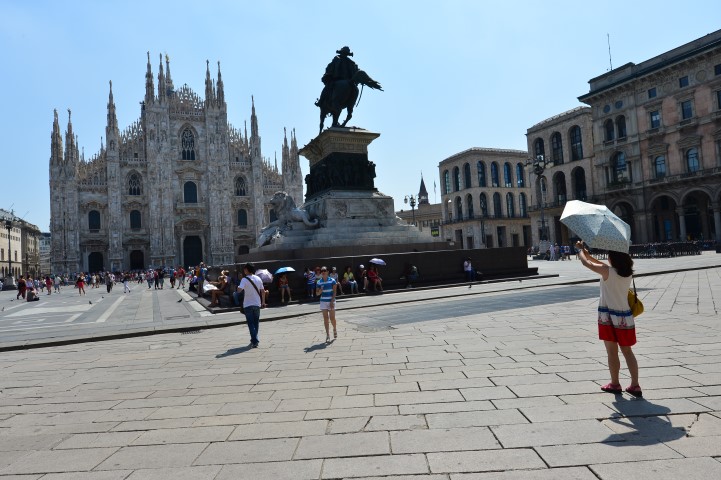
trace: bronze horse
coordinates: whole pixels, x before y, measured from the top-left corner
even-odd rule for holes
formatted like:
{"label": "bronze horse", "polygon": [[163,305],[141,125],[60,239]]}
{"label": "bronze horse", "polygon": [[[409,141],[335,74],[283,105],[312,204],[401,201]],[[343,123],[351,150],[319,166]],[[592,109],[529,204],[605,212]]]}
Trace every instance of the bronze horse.
{"label": "bronze horse", "polygon": [[[320,97],[314,104],[320,108],[320,128],[319,133],[323,131],[325,117],[331,115],[333,119],[331,127],[345,127],[348,121],[352,118],[352,114],[354,107],[359,95],[358,85],[361,84],[373,89],[383,90],[378,82],[374,80],[362,70],[358,70],[350,80],[339,80],[332,83],[326,84]],[[343,109],[347,109],[347,115],[343,123],[339,125],[339,118]]]}

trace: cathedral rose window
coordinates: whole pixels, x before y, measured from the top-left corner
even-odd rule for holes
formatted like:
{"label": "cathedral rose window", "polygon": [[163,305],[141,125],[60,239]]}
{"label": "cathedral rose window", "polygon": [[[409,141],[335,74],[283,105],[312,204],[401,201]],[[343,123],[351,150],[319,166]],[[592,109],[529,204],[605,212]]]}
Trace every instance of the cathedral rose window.
{"label": "cathedral rose window", "polygon": [[182,160],[195,160],[194,139],[193,132],[189,129],[185,129],[182,134],[181,138],[182,154]]}

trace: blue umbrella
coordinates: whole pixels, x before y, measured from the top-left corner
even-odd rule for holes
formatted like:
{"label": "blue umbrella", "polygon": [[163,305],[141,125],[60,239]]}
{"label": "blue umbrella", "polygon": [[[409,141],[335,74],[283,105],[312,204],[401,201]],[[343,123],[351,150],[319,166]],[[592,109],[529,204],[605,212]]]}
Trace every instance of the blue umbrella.
{"label": "blue umbrella", "polygon": [[277,270],[276,269],[275,275],[288,272],[295,272],[295,270],[291,267],[282,267]]}

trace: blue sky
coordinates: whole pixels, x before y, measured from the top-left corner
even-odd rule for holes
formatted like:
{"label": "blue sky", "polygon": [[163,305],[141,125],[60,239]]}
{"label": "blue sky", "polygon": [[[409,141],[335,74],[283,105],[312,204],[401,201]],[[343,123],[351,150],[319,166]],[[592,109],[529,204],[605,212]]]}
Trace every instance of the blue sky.
{"label": "blue sky", "polygon": [[[588,80],[610,69],[606,34],[610,34],[613,66],[642,61],[721,28],[717,1],[616,1],[596,2],[365,0],[361,2],[309,1],[135,1],[46,1],[0,0],[0,44],[4,56],[0,86],[4,109],[0,118],[6,175],[1,204],[45,230],[50,229],[48,169],[53,111],[57,107],[64,132],[68,108],[72,109],[73,126],[87,159],[98,150],[105,129],[108,80],[112,80],[120,129],[139,118],[139,102],[143,100],[146,51],[150,51],[155,78],[159,53],[169,54],[175,88],[185,83],[203,96],[206,59],[210,60],[212,76],[216,76],[215,62],[221,61],[230,124],[240,127],[250,118],[251,94],[255,99],[264,156],[280,155],[284,127],[296,129],[299,147],[309,142],[318,132],[318,110],[313,103],[321,91],[320,75],[339,47],[349,45],[358,64],[385,87],[383,93],[366,89],[350,123],[382,134],[370,147],[370,159],[377,164],[376,188],[395,199],[397,209],[403,208],[403,196],[417,192],[422,172],[432,198],[440,160],[471,147],[526,149],[525,130],[537,122],[579,105],[577,97],[588,91]],[[304,173],[308,172],[307,160],[300,158]]]}

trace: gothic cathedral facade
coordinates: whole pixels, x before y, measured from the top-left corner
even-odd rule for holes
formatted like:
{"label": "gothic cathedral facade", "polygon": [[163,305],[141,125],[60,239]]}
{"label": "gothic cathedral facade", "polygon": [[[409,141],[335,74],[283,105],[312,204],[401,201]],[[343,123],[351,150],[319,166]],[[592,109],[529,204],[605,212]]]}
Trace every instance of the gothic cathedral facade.
{"label": "gothic cathedral facade", "polygon": [[202,261],[210,265],[232,264],[253,247],[262,227],[276,218],[269,201],[276,191],[283,190],[300,203],[303,195],[303,184],[295,135],[291,132],[290,146],[286,135],[283,140],[281,169],[263,157],[254,100],[252,106],[249,137],[246,127],[242,133],[228,123],[224,89],[219,63],[217,80],[212,79],[207,65],[203,100],[185,84],[175,91],[171,77],[169,59],[160,59],[156,96],[154,79],[148,54],[145,96],[139,119],[121,132],[118,126],[111,82],[107,110],[106,141],[98,153],[86,162],[80,151],[69,114],[64,146],[56,110],[51,139],[50,176],[51,224],[52,241],[51,262],[53,273],[135,270],[164,266],[194,266]]}

